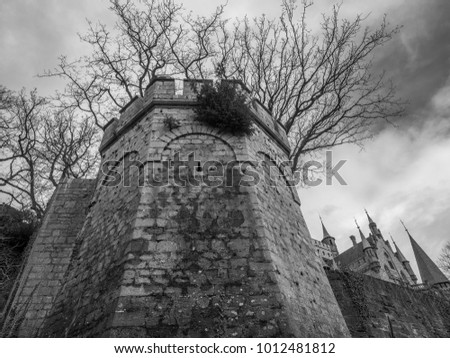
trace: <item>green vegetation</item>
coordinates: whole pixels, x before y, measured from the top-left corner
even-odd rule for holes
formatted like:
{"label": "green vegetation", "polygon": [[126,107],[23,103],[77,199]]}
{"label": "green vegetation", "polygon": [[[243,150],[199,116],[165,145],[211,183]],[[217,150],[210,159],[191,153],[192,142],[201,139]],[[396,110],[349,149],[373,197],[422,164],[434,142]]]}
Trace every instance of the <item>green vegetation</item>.
{"label": "green vegetation", "polygon": [[198,106],[196,109],[197,120],[219,129],[225,132],[231,133],[235,135],[249,135],[253,133],[253,127],[252,114],[247,104],[247,98],[235,82],[222,80],[213,84],[206,82],[197,94]]}

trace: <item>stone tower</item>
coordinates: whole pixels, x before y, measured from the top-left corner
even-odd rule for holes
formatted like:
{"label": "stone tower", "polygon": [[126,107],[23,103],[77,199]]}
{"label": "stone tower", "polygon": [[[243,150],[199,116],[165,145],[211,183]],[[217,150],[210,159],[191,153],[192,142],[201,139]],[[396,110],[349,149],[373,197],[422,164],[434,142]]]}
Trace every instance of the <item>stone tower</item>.
{"label": "stone tower", "polygon": [[365,210],[366,216],[367,216],[371,233],[374,238],[375,242],[375,244],[378,239],[383,239],[382,235],[376,224],[370,216],[366,209]]}
{"label": "stone tower", "polygon": [[[288,159],[289,147],[284,130],[258,101],[252,102],[255,133],[250,136],[234,136],[197,122],[194,113],[197,98],[191,86],[201,86],[199,81],[177,81],[169,78],[157,78],[148,85],[144,98],[135,98],[122,111],[119,119],[114,119],[107,125],[100,149],[102,163],[89,204],[78,206],[85,216],[82,225],[73,225],[78,229],[76,239],[67,240],[63,228],[53,234],[48,247],[64,242],[70,257],[59,264],[60,275],[53,289],[38,295],[40,300],[46,300],[46,306],[23,306],[25,319],[18,322],[17,333],[22,336],[171,337],[331,337],[348,336],[348,331],[319,259],[314,253],[295,188],[288,185],[291,175],[284,163]],[[18,307],[15,303],[37,300],[32,287],[47,287],[49,277],[28,275],[26,268],[21,279],[23,290],[17,290],[10,307]],[[54,211],[51,204],[46,219],[50,224],[64,209]],[[41,229],[34,245],[40,245],[45,236]],[[52,272],[56,263],[49,262],[44,270]],[[36,261],[43,250],[31,252]]]}
{"label": "stone tower", "polygon": [[363,233],[355,219],[355,221],[356,225],[358,229],[361,239],[362,245],[362,250],[369,263],[369,269],[377,273],[380,271],[380,263],[378,257],[374,248],[369,242]]}
{"label": "stone tower", "polygon": [[323,243],[329,246],[334,255],[337,256],[339,253],[336,243],[336,239],[332,236],[329,233],[325,226],[321,217],[319,217],[321,222],[323,234],[323,239],[321,240],[322,242]]}

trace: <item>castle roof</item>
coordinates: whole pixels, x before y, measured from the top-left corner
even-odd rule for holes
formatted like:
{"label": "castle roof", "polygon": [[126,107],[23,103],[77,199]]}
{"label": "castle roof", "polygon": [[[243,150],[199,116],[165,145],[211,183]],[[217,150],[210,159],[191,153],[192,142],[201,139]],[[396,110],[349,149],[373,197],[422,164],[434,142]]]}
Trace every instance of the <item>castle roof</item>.
{"label": "castle roof", "polygon": [[349,265],[353,262],[364,256],[362,242],[360,242],[353,246],[351,247],[334,258],[338,265],[344,267]]}
{"label": "castle roof", "polygon": [[321,223],[323,232],[323,237],[324,239],[330,237],[332,237],[328,232],[325,226],[324,225],[322,218],[322,217],[319,216],[320,218]]}
{"label": "castle roof", "polygon": [[374,246],[374,242],[372,237],[365,238],[363,234],[360,229],[360,236],[364,237],[364,241],[362,241],[351,247],[334,258],[336,262],[340,266],[344,267],[349,265],[353,262],[359,259],[364,256],[364,248],[369,246],[365,246],[370,244],[369,248]]}
{"label": "castle roof", "polygon": [[370,242],[369,242],[367,238],[365,238],[360,229],[360,233],[362,236],[362,242],[363,250],[365,250],[371,248],[372,248],[372,246]]}
{"label": "castle roof", "polygon": [[400,262],[402,263],[407,262],[409,262],[402,253],[394,240],[391,235],[391,238],[394,244],[396,250],[395,254]]}
{"label": "castle roof", "polygon": [[362,245],[362,249],[365,250],[369,248],[372,248],[372,246],[366,238],[364,234],[362,233],[361,229],[356,221],[355,219],[355,221],[356,225],[358,229],[361,239]]}
{"label": "castle roof", "polygon": [[372,219],[368,213],[366,209],[365,208],[365,212],[369,222],[369,224],[375,224],[375,223]]}
{"label": "castle roof", "polygon": [[427,284],[432,285],[449,281],[447,278],[438,267],[425,252],[420,246],[413,238],[406,227],[404,228],[408,234],[413,250],[417,263],[422,281]]}

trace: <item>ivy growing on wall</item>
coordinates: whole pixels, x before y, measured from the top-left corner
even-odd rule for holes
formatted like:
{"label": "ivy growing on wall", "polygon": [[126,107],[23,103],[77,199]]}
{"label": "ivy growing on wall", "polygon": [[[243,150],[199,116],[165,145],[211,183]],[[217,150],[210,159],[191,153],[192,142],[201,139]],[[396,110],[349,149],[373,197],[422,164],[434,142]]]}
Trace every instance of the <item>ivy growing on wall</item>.
{"label": "ivy growing on wall", "polygon": [[218,81],[214,83],[205,83],[197,94],[198,105],[195,110],[197,120],[204,123],[235,135],[249,135],[253,133],[253,125],[252,114],[247,102],[247,98],[236,83],[229,81]]}
{"label": "ivy growing on wall", "polygon": [[365,331],[367,330],[370,322],[370,314],[365,293],[365,284],[363,276],[353,272],[345,271],[341,273],[343,280],[348,291],[352,301],[357,310],[360,321],[361,329]]}
{"label": "ivy growing on wall", "polygon": [[438,289],[430,289],[427,291],[422,291],[422,299],[428,300],[431,304],[431,306],[438,310],[442,319],[443,324],[449,335],[450,335],[450,295],[448,295],[448,292],[443,292]]}

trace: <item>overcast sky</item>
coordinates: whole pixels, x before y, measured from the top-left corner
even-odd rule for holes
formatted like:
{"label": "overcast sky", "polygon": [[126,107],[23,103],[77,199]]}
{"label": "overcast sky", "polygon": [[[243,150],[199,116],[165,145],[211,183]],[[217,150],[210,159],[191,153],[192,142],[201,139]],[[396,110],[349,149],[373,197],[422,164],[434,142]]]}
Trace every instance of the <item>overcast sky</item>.
{"label": "overcast sky", "polygon": [[[404,220],[415,238],[433,259],[437,258],[445,242],[450,239],[450,35],[450,0],[343,0],[342,14],[353,18],[357,13],[370,14],[367,25],[379,23],[383,15],[387,14],[389,23],[403,26],[400,34],[379,52],[375,60],[376,68],[387,72],[395,81],[402,96],[409,101],[407,113],[395,126],[383,127],[373,141],[367,143],[362,151],[356,146],[344,146],[333,150],[335,161],[347,160],[341,172],[348,185],[319,186],[311,189],[301,189],[302,208],[313,237],[321,239],[321,231],[318,214],[322,216],[330,233],[336,237],[341,252],[350,246],[349,234],[355,234],[354,216],[360,223],[364,232],[369,233],[363,209],[367,209],[387,238],[390,232],[406,256],[413,262],[413,253],[399,219]],[[50,94],[63,85],[54,80],[37,78],[36,74],[55,67],[59,54],[75,59],[86,50],[78,39],[77,34],[86,31],[86,18],[112,23],[107,0],[0,0],[0,84],[14,90],[37,87],[42,95]],[[279,3],[273,0],[229,0],[226,15],[232,17],[247,14],[251,17],[265,13],[271,15],[279,13]],[[316,0],[307,19],[312,28],[318,28],[321,13],[329,12],[334,0]],[[184,2],[186,7],[198,13],[207,13],[222,2],[216,1],[193,0]]]}

